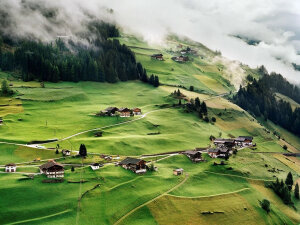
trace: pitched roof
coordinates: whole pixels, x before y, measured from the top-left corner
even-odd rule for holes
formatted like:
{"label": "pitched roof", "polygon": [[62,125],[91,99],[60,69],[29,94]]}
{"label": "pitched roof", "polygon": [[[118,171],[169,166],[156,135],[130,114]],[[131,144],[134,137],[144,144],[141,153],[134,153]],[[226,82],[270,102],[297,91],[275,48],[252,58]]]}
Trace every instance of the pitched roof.
{"label": "pitched roof", "polygon": [[218,138],[214,140],[214,142],[221,143],[234,143],[235,140],[233,139],[228,139]]}
{"label": "pitched roof", "polygon": [[142,110],[139,108],[134,108],[133,111],[136,112],[140,112]]}
{"label": "pitched roof", "polygon": [[195,150],[186,150],[188,151],[183,152],[183,154],[194,155],[198,153],[202,154],[200,153],[202,152]]}
{"label": "pitched roof", "polygon": [[219,149],[217,148],[215,149],[210,149],[209,148],[208,153],[218,153],[219,151]]}
{"label": "pitched roof", "polygon": [[94,163],[90,165],[94,166],[99,166],[101,164],[97,163]]}
{"label": "pitched roof", "polygon": [[253,137],[249,136],[238,136],[240,137],[234,139],[237,141],[243,141],[248,140],[252,141],[253,139]]}
{"label": "pitched roof", "polygon": [[12,163],[8,163],[10,164],[6,164],[5,167],[10,166],[16,166],[16,164]]}
{"label": "pitched roof", "polygon": [[144,161],[141,159],[139,159],[128,157],[127,158],[120,162],[119,164],[121,165],[136,164],[137,164],[141,161]]}
{"label": "pitched roof", "polygon": [[183,171],[183,168],[178,168],[180,169],[175,169],[172,171],[181,172]]}
{"label": "pitched roof", "polygon": [[121,107],[123,108],[119,108],[119,112],[130,112],[130,109],[126,108]]}
{"label": "pitched roof", "polygon": [[61,164],[54,161],[50,161],[44,164],[39,167],[41,170],[46,169],[48,169],[54,166],[59,166],[63,168],[64,166]]}

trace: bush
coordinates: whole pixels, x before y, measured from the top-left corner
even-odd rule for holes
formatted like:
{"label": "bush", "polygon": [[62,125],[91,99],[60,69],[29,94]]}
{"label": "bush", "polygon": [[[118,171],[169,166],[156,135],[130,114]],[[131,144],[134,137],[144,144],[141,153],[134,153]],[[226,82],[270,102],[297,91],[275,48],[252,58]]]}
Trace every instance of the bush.
{"label": "bush", "polygon": [[194,86],[190,86],[189,90],[192,91],[194,91]]}
{"label": "bush", "polygon": [[203,120],[208,123],[209,121],[209,119],[206,115],[206,118],[205,116]]}
{"label": "bush", "polygon": [[267,199],[263,199],[260,203],[261,207],[268,213],[270,212],[270,203]]}
{"label": "bush", "polygon": [[284,150],[287,150],[288,148],[285,144],[283,147]]}
{"label": "bush", "polygon": [[213,116],[211,120],[213,121],[211,122],[216,122],[216,118],[214,117]]}

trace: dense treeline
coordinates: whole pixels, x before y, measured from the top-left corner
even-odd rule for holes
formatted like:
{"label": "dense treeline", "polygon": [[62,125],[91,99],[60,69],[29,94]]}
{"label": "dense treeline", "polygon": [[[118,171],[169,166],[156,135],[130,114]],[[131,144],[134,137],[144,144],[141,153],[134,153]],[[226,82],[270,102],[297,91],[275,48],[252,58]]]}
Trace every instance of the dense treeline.
{"label": "dense treeline", "polygon": [[40,42],[24,40],[14,44],[15,51],[1,51],[2,42],[0,42],[0,69],[8,71],[20,71],[23,81],[35,80],[56,82],[60,81],[71,81],[75,82],[82,81],[94,81],[114,83],[118,81],[123,81],[141,79],[147,75],[141,64],[136,62],[134,53],[125,45],[121,45],[118,40],[108,38],[120,36],[117,28],[113,25],[102,22],[94,22],[89,25],[89,34],[85,40],[89,42],[89,47],[74,42],[70,40],[57,39],[54,43],[47,44]]}
{"label": "dense treeline", "polygon": [[280,93],[289,97],[295,101],[299,103],[300,103],[300,88],[290,83],[280,74],[279,74],[272,72],[268,77],[268,73],[264,67],[263,66],[259,69],[262,73],[262,75],[261,82],[268,86],[275,92],[276,92]]}
{"label": "dense treeline", "polygon": [[[290,103],[282,100],[278,101],[275,97],[275,91],[286,95],[293,96],[293,99],[297,99],[298,88],[294,87],[293,90],[295,91],[288,91],[283,90],[277,82],[281,79],[279,75],[271,75],[265,74],[261,79],[257,81],[254,79],[252,83],[243,88],[241,86],[237,94],[233,97],[233,101],[238,105],[244,109],[251,112],[256,116],[263,116],[266,120],[268,119],[277,124],[294,133],[300,137],[300,108],[297,108],[293,111]],[[286,80],[281,84],[287,88],[289,87]]]}

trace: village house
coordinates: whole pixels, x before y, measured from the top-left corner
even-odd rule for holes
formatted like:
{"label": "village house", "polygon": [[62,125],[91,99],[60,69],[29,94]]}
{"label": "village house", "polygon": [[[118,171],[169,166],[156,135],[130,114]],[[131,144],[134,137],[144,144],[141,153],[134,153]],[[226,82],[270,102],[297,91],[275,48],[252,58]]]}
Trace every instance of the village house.
{"label": "village house", "polygon": [[208,155],[212,158],[225,158],[230,155],[230,149],[224,148],[213,148],[208,150]]}
{"label": "village house", "polygon": [[9,173],[12,172],[16,172],[16,164],[11,163],[6,165],[5,166],[5,172]]}
{"label": "village house", "polygon": [[44,164],[39,167],[41,173],[46,175],[49,178],[59,178],[64,177],[64,166],[58,163],[53,160],[52,160]]}
{"label": "village house", "polygon": [[130,117],[131,115],[131,110],[127,108],[121,108],[119,109],[120,115],[120,117]]}
{"label": "village house", "polygon": [[145,161],[141,159],[131,158],[132,157],[127,157],[127,158],[120,162],[119,165],[128,170],[130,170],[137,174],[141,173],[145,173],[147,170],[147,166]]}
{"label": "village house", "polygon": [[98,163],[94,163],[90,165],[91,169],[94,170],[98,170],[100,168],[100,164]]}
{"label": "village house", "polygon": [[180,175],[182,175],[184,170],[181,168],[177,169],[175,169],[173,170],[173,174],[177,176]]}
{"label": "village house", "polygon": [[235,146],[235,140],[231,139],[228,139],[218,138],[214,140],[214,144],[218,147],[222,147],[231,148]]}
{"label": "village house", "polygon": [[189,150],[182,153],[187,156],[192,162],[197,162],[195,163],[202,161],[203,161],[202,156],[202,155],[201,151],[193,150]]}
{"label": "village house", "polygon": [[71,151],[69,150],[63,149],[62,152],[63,155],[66,156],[70,156],[71,155]]}
{"label": "village house", "polygon": [[140,108],[135,108],[132,110],[134,115],[141,115],[142,113]]}
{"label": "village house", "polygon": [[116,107],[109,107],[104,110],[99,113],[110,116],[114,116],[115,114],[119,109]]}
{"label": "village house", "polygon": [[238,146],[243,147],[248,146],[252,146],[253,137],[249,136],[240,136],[237,138],[235,138],[235,144]]}
{"label": "village house", "polygon": [[153,59],[160,60],[160,61],[165,60],[163,58],[163,54],[155,54],[151,55],[152,60]]}
{"label": "village house", "polygon": [[172,57],[172,61],[173,60],[177,62],[185,62],[189,61],[189,57],[187,56],[181,56],[183,55],[179,56]]}

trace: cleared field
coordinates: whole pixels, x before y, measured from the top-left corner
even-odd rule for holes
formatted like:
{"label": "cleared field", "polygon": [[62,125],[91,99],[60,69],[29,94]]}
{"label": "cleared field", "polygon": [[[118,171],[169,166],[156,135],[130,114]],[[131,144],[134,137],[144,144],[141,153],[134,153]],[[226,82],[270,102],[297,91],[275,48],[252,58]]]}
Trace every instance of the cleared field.
{"label": "cleared field", "polygon": [[228,91],[228,89],[227,89],[221,84],[217,81],[207,76],[199,75],[193,75],[198,79],[205,85],[209,88],[216,92],[217,93],[222,94],[220,93],[224,93]]}
{"label": "cleared field", "polygon": [[296,102],[290,98],[286,96],[279,93],[276,93],[276,97],[279,101],[280,99],[282,100],[290,103],[293,110],[298,107],[299,109],[300,105],[300,104]]}

